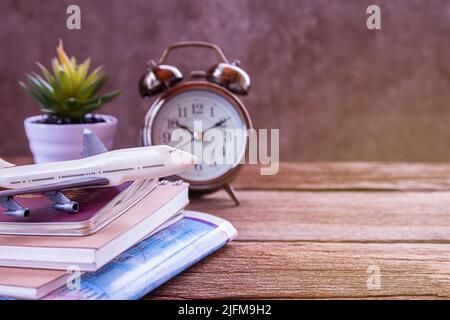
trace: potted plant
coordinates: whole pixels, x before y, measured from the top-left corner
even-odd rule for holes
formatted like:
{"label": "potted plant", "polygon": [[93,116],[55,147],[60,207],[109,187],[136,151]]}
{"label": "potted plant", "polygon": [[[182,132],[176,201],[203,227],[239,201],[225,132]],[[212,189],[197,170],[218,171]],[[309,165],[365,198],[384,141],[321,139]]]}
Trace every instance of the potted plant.
{"label": "potted plant", "polygon": [[49,162],[76,159],[80,158],[82,153],[83,129],[88,128],[98,136],[108,149],[112,148],[114,136],[117,125],[117,119],[112,116],[92,113],[119,95],[120,91],[115,91],[104,94],[98,94],[107,82],[107,74],[99,67],[90,72],[90,57],[79,65],[74,57],[69,58],[64,50],[62,40],[56,50],[58,56],[52,60],[52,72],[42,65],[37,63],[42,75],[36,73],[26,74],[26,82],[20,82],[21,86],[40,104],[43,115],[29,117],[24,120],[25,131],[36,163]]}

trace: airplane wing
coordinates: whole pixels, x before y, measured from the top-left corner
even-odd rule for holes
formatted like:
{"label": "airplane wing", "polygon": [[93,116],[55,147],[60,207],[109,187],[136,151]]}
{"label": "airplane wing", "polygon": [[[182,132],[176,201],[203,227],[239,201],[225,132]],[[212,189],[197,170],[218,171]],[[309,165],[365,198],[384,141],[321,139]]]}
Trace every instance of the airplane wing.
{"label": "airplane wing", "polygon": [[10,163],[0,158],[0,169],[5,168],[13,167],[16,165],[11,163]]}
{"label": "airplane wing", "polygon": [[97,136],[90,130],[88,129],[84,129],[83,134],[83,156],[84,158],[88,157],[102,153],[104,153],[108,151],[107,149]]}
{"label": "airplane wing", "polygon": [[0,191],[0,198],[4,198],[27,194],[44,193],[52,191],[58,191],[76,188],[90,187],[97,186],[105,186],[109,184],[109,180],[106,178],[102,178],[90,177],[88,178],[79,178],[63,182],[44,184],[39,186],[20,188],[22,189],[12,189]]}
{"label": "airplane wing", "polygon": [[21,206],[21,205],[14,200],[14,196],[26,194],[40,193],[47,197],[53,203],[52,207],[58,210],[65,211],[69,213],[75,213],[79,211],[79,205],[78,203],[67,198],[61,191],[69,189],[78,188],[98,186],[105,186],[109,184],[109,180],[105,178],[99,178],[92,177],[88,178],[80,178],[68,181],[55,183],[45,184],[39,186],[0,191],[0,205],[6,209],[3,213],[7,215],[16,217],[17,218],[26,218],[30,215],[30,210]]}

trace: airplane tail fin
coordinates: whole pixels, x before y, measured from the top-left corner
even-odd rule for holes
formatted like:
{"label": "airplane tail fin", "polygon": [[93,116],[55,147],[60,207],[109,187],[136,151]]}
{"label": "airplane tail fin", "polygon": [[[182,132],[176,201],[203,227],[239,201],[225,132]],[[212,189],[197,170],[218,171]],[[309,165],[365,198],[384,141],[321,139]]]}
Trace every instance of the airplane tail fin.
{"label": "airplane tail fin", "polygon": [[92,131],[86,128],[83,132],[83,158],[84,158],[88,157],[107,152],[108,151],[104,144],[101,141]]}
{"label": "airplane tail fin", "polygon": [[0,158],[0,169],[6,168],[13,167],[16,165],[11,163],[10,163]]}

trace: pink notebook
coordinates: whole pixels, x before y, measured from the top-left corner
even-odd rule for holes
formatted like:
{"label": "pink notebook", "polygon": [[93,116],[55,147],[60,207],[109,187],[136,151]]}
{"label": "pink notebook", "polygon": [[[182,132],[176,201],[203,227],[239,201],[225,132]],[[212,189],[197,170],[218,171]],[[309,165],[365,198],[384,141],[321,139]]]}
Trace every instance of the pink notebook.
{"label": "pink notebook", "polygon": [[68,266],[77,265],[82,271],[94,271],[107,263],[116,256],[129,248],[141,240],[150,233],[179,213],[188,203],[188,183],[176,183],[158,184],[148,195],[116,219],[101,230],[91,235],[82,237],[40,236],[32,236],[4,235],[0,236],[0,266],[54,269],[66,270]]}
{"label": "pink notebook", "polygon": [[[64,270],[54,270],[38,269],[24,268],[0,267],[0,296],[7,296],[22,299],[40,299],[64,285],[71,274]],[[184,213],[180,212],[172,218],[149,234],[149,236],[164,229],[183,218]]]}
{"label": "pink notebook", "polygon": [[20,223],[25,224],[49,222],[57,222],[61,223],[72,222],[80,222],[88,220],[94,216],[99,210],[111,201],[124,190],[132,184],[130,182],[117,187],[110,187],[90,189],[75,189],[63,193],[70,199],[79,203],[80,207],[80,211],[76,214],[69,214],[62,211],[51,208],[52,202],[45,196],[37,194],[17,196],[14,198],[22,207],[29,208],[31,212],[30,218],[22,220],[0,213],[0,225],[5,222],[12,223]]}
{"label": "pink notebook", "polygon": [[60,236],[85,236],[96,232],[124,213],[131,207],[142,199],[154,189],[156,185],[156,180],[144,180],[131,183],[126,183],[117,187],[113,187],[82,189],[77,189],[66,191],[65,194],[71,199],[78,202],[80,206],[80,211],[75,214],[71,214],[51,208],[52,203],[44,196],[36,194],[15,197],[15,200],[21,205],[30,209],[31,213],[30,217],[25,220],[10,217],[0,213],[0,234],[33,235]]}

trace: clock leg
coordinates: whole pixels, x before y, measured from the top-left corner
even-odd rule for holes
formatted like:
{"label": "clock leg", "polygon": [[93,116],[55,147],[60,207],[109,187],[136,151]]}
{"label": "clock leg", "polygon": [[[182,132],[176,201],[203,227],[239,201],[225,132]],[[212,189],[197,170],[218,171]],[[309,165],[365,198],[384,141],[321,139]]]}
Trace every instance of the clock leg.
{"label": "clock leg", "polygon": [[238,206],[240,205],[240,201],[236,194],[236,192],[232,186],[230,184],[226,183],[223,187],[225,190],[235,203],[236,206]]}

